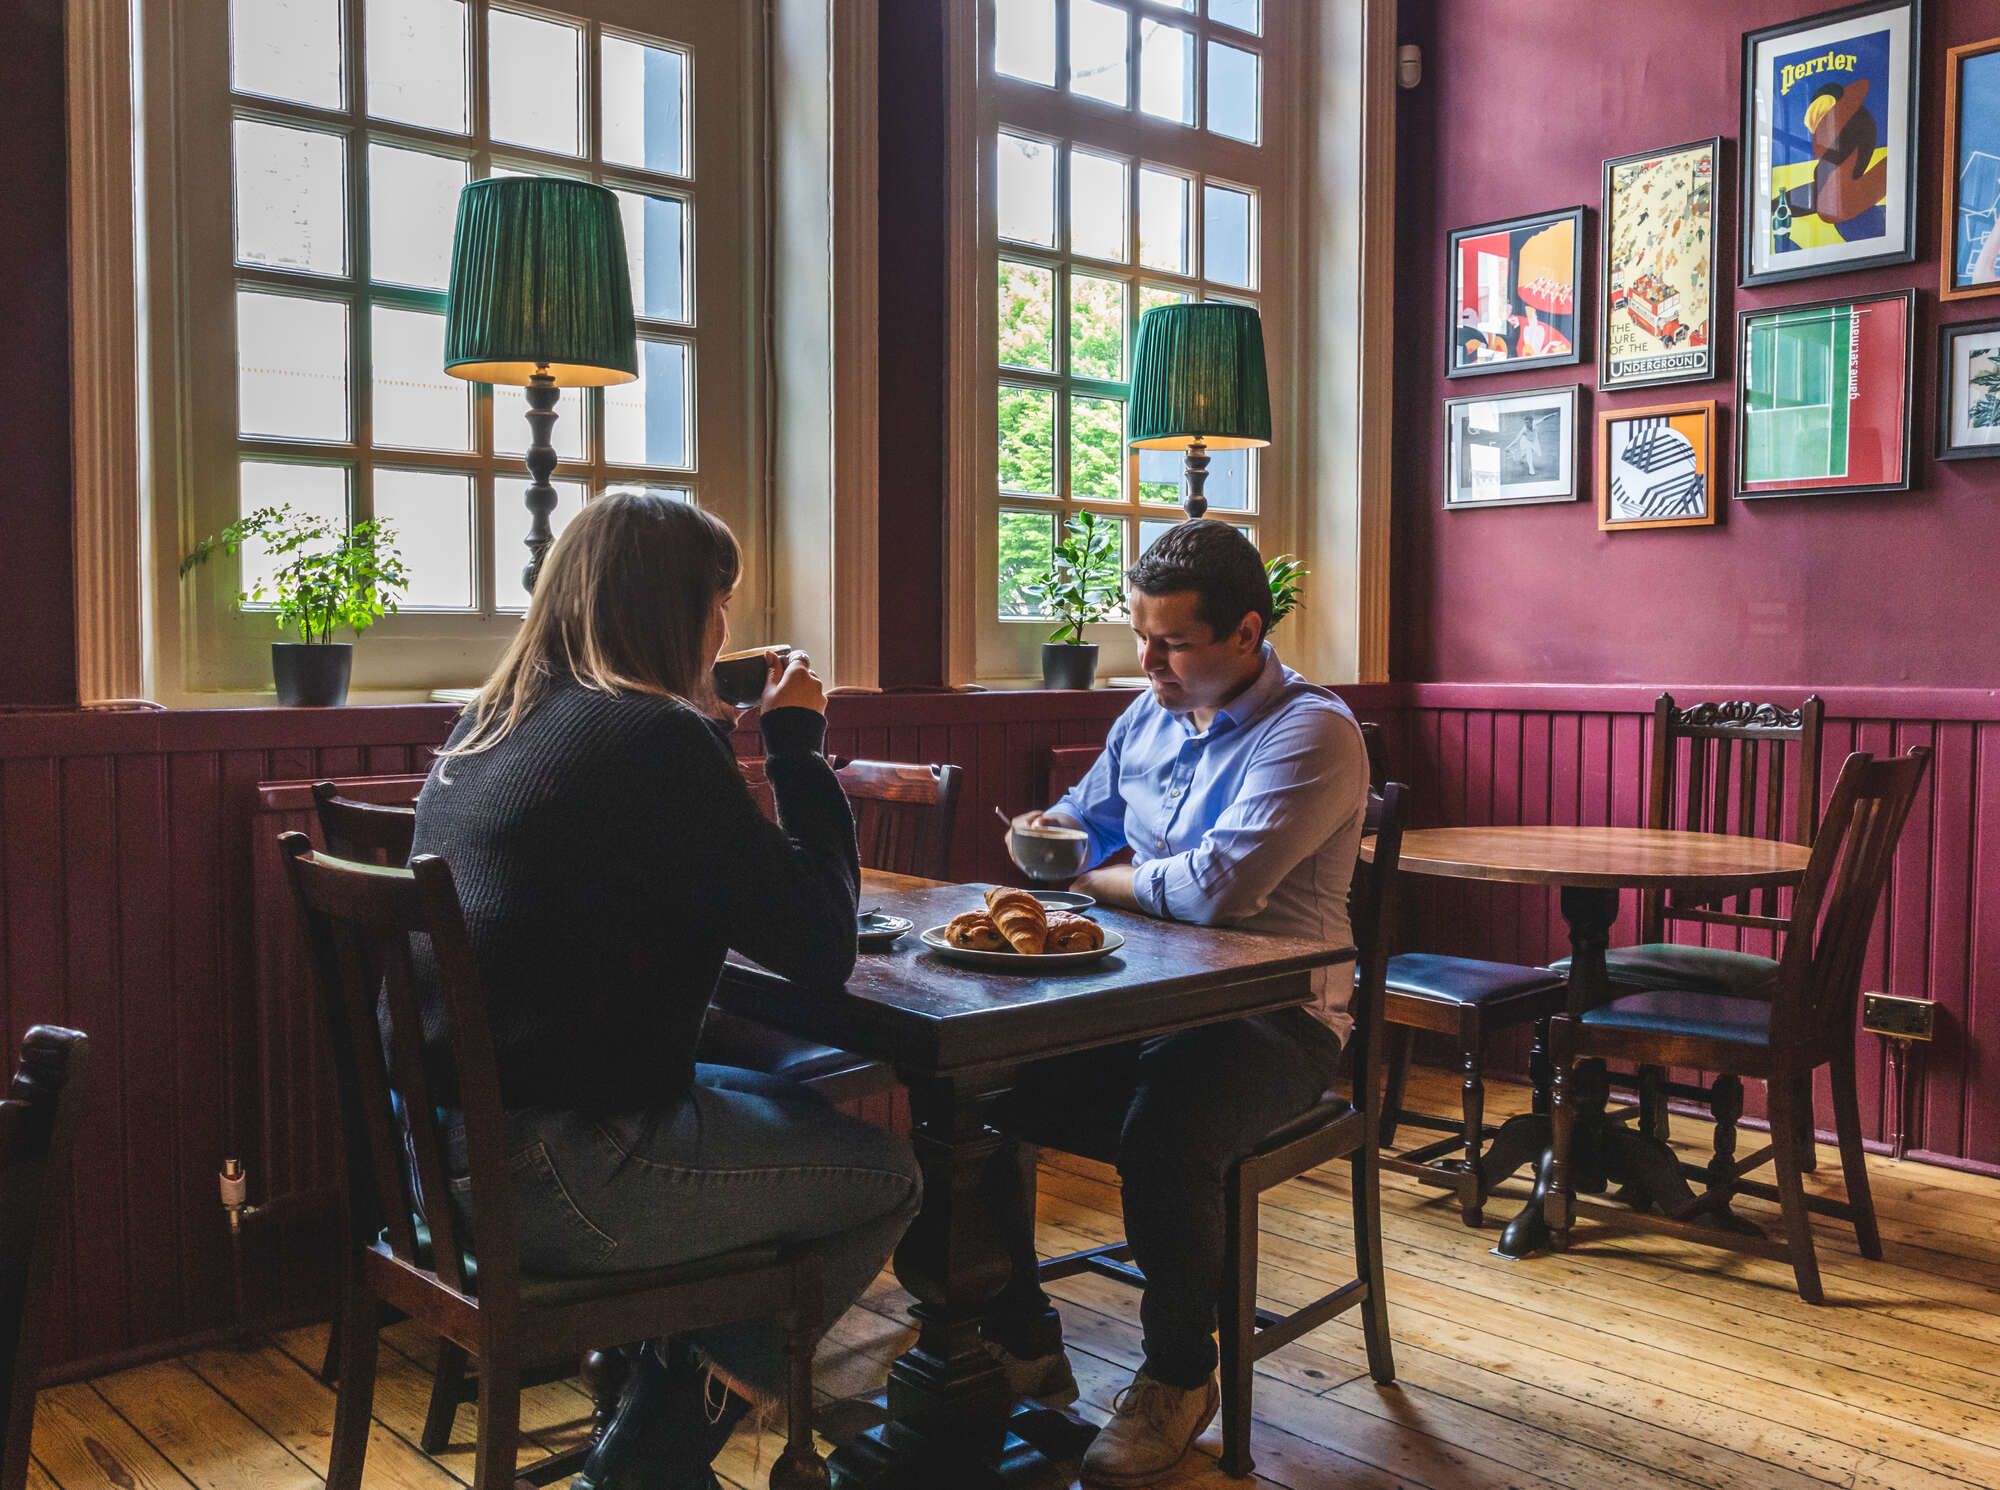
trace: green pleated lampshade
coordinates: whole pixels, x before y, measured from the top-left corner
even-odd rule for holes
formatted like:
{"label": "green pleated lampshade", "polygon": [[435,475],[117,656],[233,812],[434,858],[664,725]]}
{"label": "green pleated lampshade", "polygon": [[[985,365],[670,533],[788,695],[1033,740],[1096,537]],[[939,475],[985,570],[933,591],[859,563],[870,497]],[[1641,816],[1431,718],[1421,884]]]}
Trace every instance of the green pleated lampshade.
{"label": "green pleated lampshade", "polygon": [[445,372],[472,381],[523,386],[543,367],[560,386],[598,386],[635,381],[638,367],[632,294],[617,198],[610,190],[592,183],[553,177],[508,177],[474,181],[462,190],[454,239],[445,339]]}
{"label": "green pleated lampshade", "polygon": [[1253,307],[1205,302],[1160,306],[1145,312],[1138,329],[1128,422],[1128,441],[1133,448],[1181,449],[1198,437],[1212,450],[1268,445],[1273,435],[1261,320]]}

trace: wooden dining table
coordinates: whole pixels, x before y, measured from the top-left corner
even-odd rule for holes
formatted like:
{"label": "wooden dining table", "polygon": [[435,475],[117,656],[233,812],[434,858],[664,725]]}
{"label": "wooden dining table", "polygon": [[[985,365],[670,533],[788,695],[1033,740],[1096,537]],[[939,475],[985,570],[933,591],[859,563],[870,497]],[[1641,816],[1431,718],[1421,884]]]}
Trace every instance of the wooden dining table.
{"label": "wooden dining table", "polygon": [[[1754,837],[1626,827],[1501,825],[1412,829],[1403,835],[1400,866],[1404,873],[1520,885],[1557,886],[1572,949],[1565,1011],[1574,1019],[1613,996],[1604,960],[1623,891],[1667,890],[1683,901],[1720,898],[1743,890],[1799,883],[1811,852],[1806,846]],[[1673,1211],[1693,1198],[1672,1149],[1650,1136],[1608,1120],[1603,1062],[1589,1062],[1578,1083],[1579,1109],[1575,1145],[1578,1188],[1598,1189],[1615,1180],[1623,1186],[1619,1199]],[[1538,1032],[1533,1111],[1509,1118],[1479,1161],[1481,1193],[1489,1192],[1531,1159],[1537,1163],[1535,1186],[1527,1206],[1504,1226],[1495,1252],[1518,1260],[1548,1246],[1551,1234],[1543,1215],[1554,1139],[1547,1101],[1545,1061]]]}
{"label": "wooden dining table", "polygon": [[843,987],[793,982],[733,956],[717,992],[717,1004],[813,1040],[891,1063],[910,1088],[914,1143],[926,1183],[922,1210],[894,1255],[896,1277],[916,1299],[917,1341],[891,1368],[881,1422],[840,1445],[830,1463],[836,1485],[871,1490],[941,1490],[1068,1485],[1069,1468],[1094,1429],[1070,1415],[1016,1404],[978,1332],[983,1311],[1009,1275],[1006,1254],[980,1198],[983,1176],[1003,1141],[987,1119],[1023,1065],[1041,1059],[1307,1003],[1312,969],[1352,959],[1354,949],[1296,938],[1167,922],[1097,906],[1091,918],[1123,934],[1124,945],[1101,960],[1060,970],[962,965],[923,946],[917,933],[982,905],[986,885],[958,885],[865,871],[862,902],[915,925],[887,952],[863,953]]}

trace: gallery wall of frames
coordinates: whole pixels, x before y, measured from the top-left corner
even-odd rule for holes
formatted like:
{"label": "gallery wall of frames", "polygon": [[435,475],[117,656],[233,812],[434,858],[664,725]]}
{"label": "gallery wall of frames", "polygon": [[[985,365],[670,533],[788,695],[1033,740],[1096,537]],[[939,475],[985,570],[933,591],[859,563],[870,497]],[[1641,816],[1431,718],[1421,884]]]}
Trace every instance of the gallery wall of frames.
{"label": "gallery wall of frames", "polygon": [[[1414,103],[1401,144],[1436,163],[1438,187],[1402,217],[1399,247],[1431,258],[1433,346],[1398,361],[1399,413],[1430,431],[1431,448],[1401,463],[1428,478],[1425,505],[1439,516],[1407,524],[1420,570],[1403,613],[1449,632],[1458,524],[1493,532],[1545,504],[1587,505],[1606,543],[1685,546],[1749,521],[1751,503],[1817,508],[1831,522],[1873,503],[1908,502],[1913,527],[1930,504],[1914,496],[1942,464],[2000,457],[2000,297],[2000,168],[2000,4],[1881,0],[1813,13],[1796,4],[1697,4],[1636,18],[1632,7],[1533,7],[1544,25],[1485,28],[1469,13],[1402,39],[1434,43],[1436,97]],[[1416,676],[1458,677],[1421,633],[1405,646]],[[1577,153],[1587,137],[1601,147],[1595,191],[1584,196]],[[1444,397],[1418,412],[1411,403],[1441,383]],[[1996,484],[1997,466],[1976,471],[1973,486]],[[1467,49],[1473,35],[1495,40],[1484,56]]]}

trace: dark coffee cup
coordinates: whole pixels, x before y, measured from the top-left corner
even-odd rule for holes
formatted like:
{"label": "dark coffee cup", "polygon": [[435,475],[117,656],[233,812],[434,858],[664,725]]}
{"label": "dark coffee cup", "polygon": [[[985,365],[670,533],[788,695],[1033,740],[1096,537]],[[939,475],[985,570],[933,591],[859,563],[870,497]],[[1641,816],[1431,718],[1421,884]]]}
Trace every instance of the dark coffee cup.
{"label": "dark coffee cup", "polygon": [[769,676],[766,654],[776,651],[782,659],[793,650],[786,644],[773,645],[727,653],[717,659],[712,668],[712,682],[718,697],[734,707],[747,708],[758,705]]}

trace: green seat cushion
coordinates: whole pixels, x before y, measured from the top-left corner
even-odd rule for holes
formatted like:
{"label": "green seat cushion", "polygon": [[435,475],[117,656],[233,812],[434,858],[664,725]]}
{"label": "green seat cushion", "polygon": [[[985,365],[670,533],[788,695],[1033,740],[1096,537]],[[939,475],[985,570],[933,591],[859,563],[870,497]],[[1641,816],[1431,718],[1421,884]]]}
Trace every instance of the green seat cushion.
{"label": "green seat cushion", "polygon": [[[1609,951],[1606,957],[1608,980],[1617,987],[1645,990],[1683,989],[1741,996],[1765,992],[1775,980],[1779,964],[1770,958],[1718,948],[1672,944],[1643,944]],[[1551,971],[1567,976],[1570,958],[1551,964]]]}
{"label": "green seat cushion", "polygon": [[1584,1013],[1583,1025],[1724,1040],[1745,1044],[1768,1045],[1771,1005],[1763,1000],[1684,990],[1652,991],[1636,992]]}

